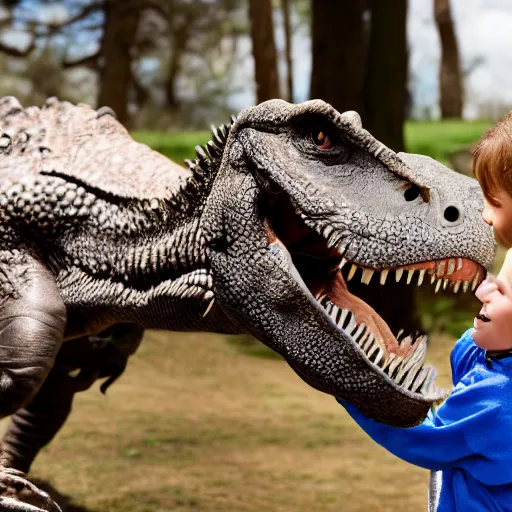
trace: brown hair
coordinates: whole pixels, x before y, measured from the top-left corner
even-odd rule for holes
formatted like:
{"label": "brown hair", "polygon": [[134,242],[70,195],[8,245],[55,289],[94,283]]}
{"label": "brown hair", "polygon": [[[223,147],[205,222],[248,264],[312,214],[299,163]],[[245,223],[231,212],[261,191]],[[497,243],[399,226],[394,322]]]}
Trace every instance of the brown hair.
{"label": "brown hair", "polygon": [[508,194],[512,196],[512,112],[510,112],[488,130],[480,139],[475,146],[472,153],[472,160],[473,172],[481,187],[485,196],[489,202],[496,204],[495,200],[493,196],[500,189],[505,190]]}

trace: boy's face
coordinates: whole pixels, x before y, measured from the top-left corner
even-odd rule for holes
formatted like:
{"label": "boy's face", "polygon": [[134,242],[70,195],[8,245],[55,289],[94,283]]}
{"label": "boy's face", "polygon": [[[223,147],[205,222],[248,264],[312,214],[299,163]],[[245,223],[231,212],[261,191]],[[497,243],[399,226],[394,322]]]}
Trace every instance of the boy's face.
{"label": "boy's face", "polygon": [[512,348],[512,286],[501,279],[497,279],[489,276],[479,287],[475,293],[478,299],[483,303],[479,314],[474,321],[474,329],[472,336],[475,343],[480,347],[486,350],[504,350]]}
{"label": "boy's face", "polygon": [[482,212],[482,217],[484,221],[493,227],[495,237],[498,243],[499,243],[507,248],[512,248],[512,198],[505,190],[498,190],[493,196],[493,200],[496,204],[491,203],[488,199],[484,197],[484,208]]}

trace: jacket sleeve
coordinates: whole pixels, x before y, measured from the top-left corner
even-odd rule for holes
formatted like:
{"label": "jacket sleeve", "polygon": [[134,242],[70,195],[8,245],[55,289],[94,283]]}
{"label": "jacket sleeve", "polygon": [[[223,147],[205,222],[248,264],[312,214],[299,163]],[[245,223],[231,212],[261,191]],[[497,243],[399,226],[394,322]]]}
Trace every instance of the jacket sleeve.
{"label": "jacket sleeve", "polygon": [[494,485],[512,482],[512,450],[509,444],[509,433],[512,428],[510,386],[506,390],[506,397],[500,393],[500,382],[491,382],[492,378],[467,386],[458,386],[444,404],[439,408],[435,417],[431,411],[423,423],[415,427],[404,429],[397,428],[378,423],[366,417],[355,405],[339,400],[351,416],[371,438],[396,456],[410,463],[431,470],[442,470],[452,467],[466,470],[483,483]]}

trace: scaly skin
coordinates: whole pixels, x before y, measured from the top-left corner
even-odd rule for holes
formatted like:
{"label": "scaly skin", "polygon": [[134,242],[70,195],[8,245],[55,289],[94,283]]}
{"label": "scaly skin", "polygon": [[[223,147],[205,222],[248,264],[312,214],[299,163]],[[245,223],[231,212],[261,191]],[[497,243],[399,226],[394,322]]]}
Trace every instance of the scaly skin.
{"label": "scaly skin", "polygon": [[[135,325],[115,376],[121,374],[128,356],[137,348],[143,328],[252,334],[280,354],[305,381],[321,391],[354,401],[376,420],[404,427],[418,423],[444,394],[433,385],[433,372],[423,365],[425,342],[408,337],[399,343],[383,318],[346,288],[356,268],[363,267],[362,281],[368,283],[376,270],[385,284],[390,268],[399,280],[404,268],[409,277],[440,279],[455,290],[477,285],[494,256],[494,243],[490,229],[481,220],[482,197],[476,183],[423,156],[393,153],[363,129],[357,113],[340,114],[319,99],[294,106],[277,99],[243,111],[231,125],[219,128],[206,149],[197,148],[198,157],[185,170],[143,145],[134,142],[108,110],[51,101],[44,107],[24,109],[12,97],[0,100],[0,171],[2,175],[0,202],[0,373],[0,417],[15,414],[3,447],[6,481],[10,486],[8,467],[27,471],[38,450],[53,437],[69,413],[74,392],[88,387],[96,378],[113,374],[103,368],[102,355],[89,347],[89,337],[119,324]],[[77,377],[69,376],[69,360],[83,370]],[[115,352],[117,333],[112,336]]]}

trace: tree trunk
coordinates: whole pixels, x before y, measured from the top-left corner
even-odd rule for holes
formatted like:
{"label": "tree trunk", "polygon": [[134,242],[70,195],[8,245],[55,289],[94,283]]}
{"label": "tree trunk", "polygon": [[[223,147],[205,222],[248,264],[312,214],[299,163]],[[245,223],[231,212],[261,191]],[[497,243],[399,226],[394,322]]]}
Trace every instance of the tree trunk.
{"label": "tree trunk", "polygon": [[271,0],[249,0],[249,14],[251,26],[252,49],[255,65],[255,77],[257,92],[257,102],[259,103],[266,100],[279,97],[277,62],[273,28]]}
{"label": "tree trunk", "polygon": [[439,86],[441,115],[443,119],[450,118],[461,118],[463,109],[463,92],[462,77],[457,40],[451,13],[449,0],[434,0],[434,12],[437,29],[440,37],[441,49],[441,61],[439,79]]}
{"label": "tree trunk", "polygon": [[185,51],[189,34],[187,24],[173,32],[172,37],[173,42],[169,63],[168,75],[165,83],[165,87],[167,104],[171,109],[175,109],[178,107],[179,103],[176,92],[176,84],[181,68],[182,58]]}
{"label": "tree trunk", "polygon": [[341,112],[348,110],[356,110],[364,117],[362,96],[365,56],[363,22],[363,0],[312,0],[311,4],[312,14],[312,53],[311,98],[319,98],[328,102]]}
{"label": "tree trunk", "polygon": [[287,85],[286,98],[288,102],[293,102],[293,69],[292,56],[291,33],[290,6],[290,0],[282,0],[283,21],[285,37],[285,50],[287,69]]}
{"label": "tree trunk", "polygon": [[104,31],[101,46],[101,53],[99,79],[99,86],[98,107],[109,106],[115,111],[120,122],[126,125],[129,119],[128,108],[128,98],[132,72],[131,73],[132,55],[140,13],[139,7],[132,0],[106,0],[104,7],[105,18]]}
{"label": "tree trunk", "polygon": [[406,29],[407,9],[407,0],[369,0],[368,4],[371,14],[371,24],[369,36],[366,72],[364,88],[365,120],[364,125],[376,138],[395,151],[403,151],[405,146],[403,128],[408,104],[407,77],[408,59]]}

